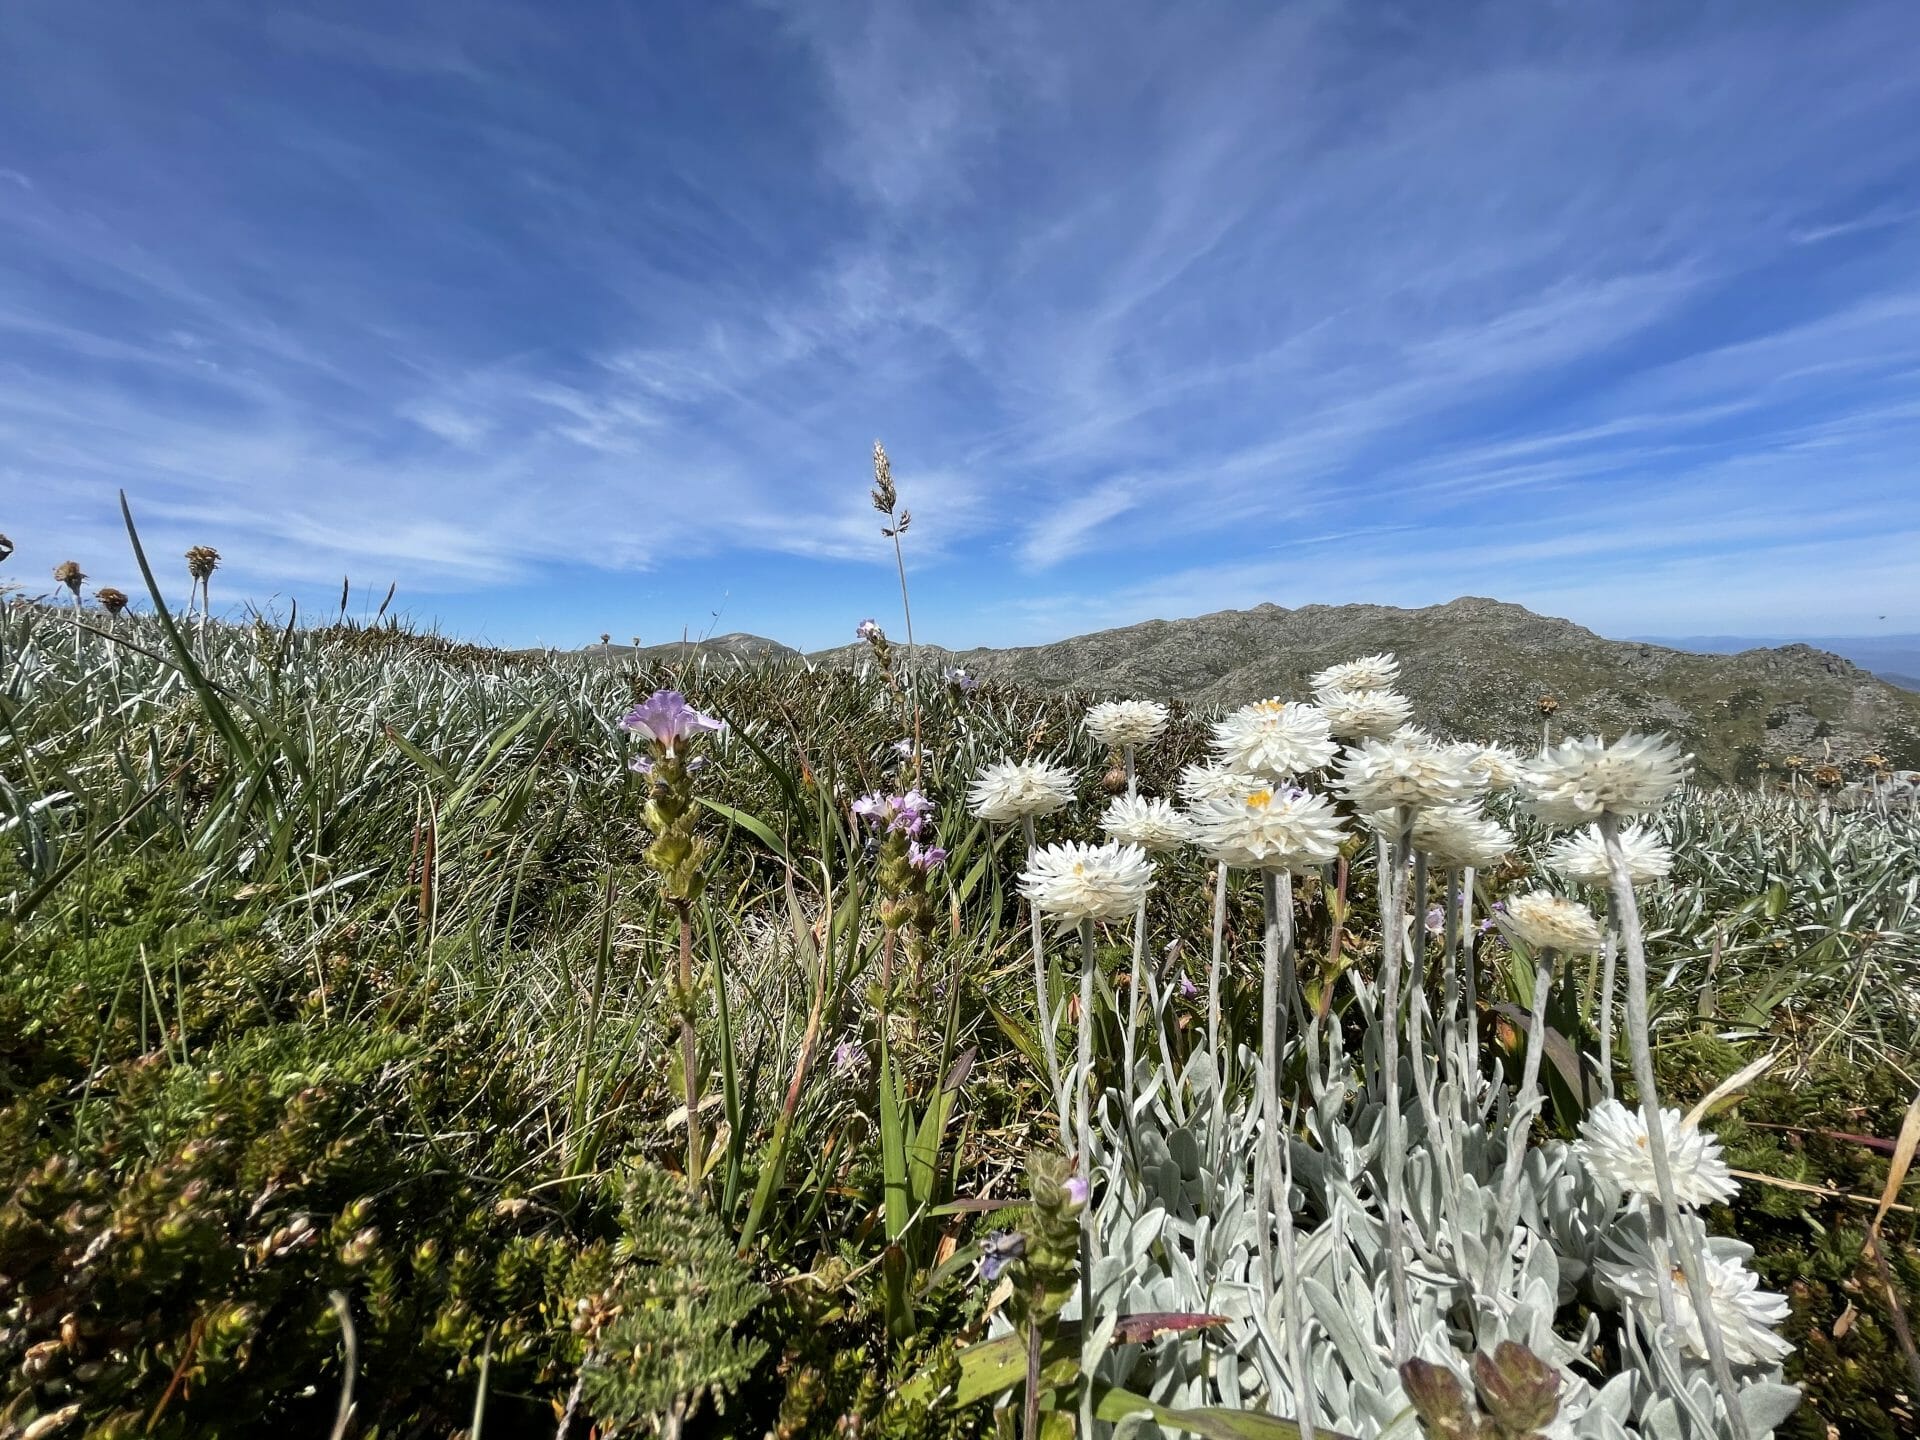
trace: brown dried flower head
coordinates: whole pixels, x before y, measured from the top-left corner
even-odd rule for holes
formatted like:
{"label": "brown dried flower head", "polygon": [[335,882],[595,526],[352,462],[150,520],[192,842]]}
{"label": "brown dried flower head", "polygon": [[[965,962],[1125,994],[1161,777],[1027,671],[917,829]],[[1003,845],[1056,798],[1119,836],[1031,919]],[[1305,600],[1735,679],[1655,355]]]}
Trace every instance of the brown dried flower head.
{"label": "brown dried flower head", "polygon": [[875,509],[881,513],[891,515],[897,505],[898,495],[891,478],[889,461],[881,441],[875,440],[873,448],[873,464],[875,479],[871,497]]}
{"label": "brown dried flower head", "polygon": [[117,617],[128,606],[129,598],[124,592],[113,586],[105,586],[95,591],[95,600],[113,617]]}
{"label": "brown dried flower head", "polygon": [[1870,769],[1880,773],[1891,769],[1891,764],[1886,757],[1876,752],[1864,756],[1862,763]]}
{"label": "brown dried flower head", "polygon": [[77,562],[69,560],[62,562],[54,568],[52,574],[56,582],[64,585],[77,597],[84,582],[87,578]]}
{"label": "brown dried flower head", "polygon": [[1812,773],[1812,778],[1815,784],[1823,788],[1836,788],[1843,784],[1845,779],[1844,773],[1838,766],[1829,763],[1818,766]]}
{"label": "brown dried flower head", "polygon": [[0,533],[0,561],[7,559],[12,553],[15,547],[12,541],[4,533]]}
{"label": "brown dried flower head", "polygon": [[1119,765],[1112,765],[1104,773],[1102,779],[1103,788],[1110,794],[1118,794],[1126,789],[1126,774],[1124,768]]}
{"label": "brown dried flower head", "polygon": [[194,580],[203,582],[207,580],[218,566],[220,559],[218,551],[210,546],[196,545],[185,552],[190,575]]}
{"label": "brown dried flower head", "polygon": [[1538,711],[1541,716],[1550,716],[1558,710],[1560,704],[1553,694],[1544,694],[1539,697],[1537,704]]}

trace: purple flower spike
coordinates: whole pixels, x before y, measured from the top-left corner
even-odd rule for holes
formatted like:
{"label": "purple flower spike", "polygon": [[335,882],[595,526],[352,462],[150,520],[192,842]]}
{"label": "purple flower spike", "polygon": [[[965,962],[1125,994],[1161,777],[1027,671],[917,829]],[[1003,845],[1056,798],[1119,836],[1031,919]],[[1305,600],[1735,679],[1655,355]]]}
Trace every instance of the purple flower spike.
{"label": "purple flower spike", "polygon": [[938,868],[947,858],[948,852],[939,846],[923,846],[915,839],[909,843],[907,856],[909,865],[923,872],[930,872]]}
{"label": "purple flower spike", "polygon": [[681,741],[702,732],[723,730],[725,723],[691,707],[680,692],[662,689],[625,714],[620,722],[625,729],[642,734],[671,751]]}
{"label": "purple flower spike", "polygon": [[856,638],[870,643],[883,634],[882,630],[877,621],[869,617],[860,622],[855,631]]}

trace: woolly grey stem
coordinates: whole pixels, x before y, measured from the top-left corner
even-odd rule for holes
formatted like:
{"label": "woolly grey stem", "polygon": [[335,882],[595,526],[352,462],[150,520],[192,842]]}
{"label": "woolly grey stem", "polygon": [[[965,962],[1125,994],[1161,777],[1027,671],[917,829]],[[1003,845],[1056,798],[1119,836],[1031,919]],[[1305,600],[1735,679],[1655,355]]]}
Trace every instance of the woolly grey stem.
{"label": "woolly grey stem", "polygon": [[1224,939],[1227,903],[1228,866],[1222,860],[1216,868],[1211,951],[1208,982],[1208,1045],[1216,1077],[1224,1077],[1225,1068],[1220,1046],[1221,1002],[1220,991],[1224,954]]}
{"label": "woolly grey stem", "polygon": [[1547,1004],[1551,988],[1555,951],[1543,948],[1535,960],[1527,1044],[1520,1087],[1509,1113],[1506,1152],[1498,1200],[1495,1244],[1489,1246],[1484,1288],[1491,1293],[1498,1289],[1501,1271],[1511,1253],[1516,1223],[1519,1181],[1533,1113],[1539,1097],[1539,1072],[1544,1049]]}
{"label": "woolly grey stem", "polygon": [[1403,805],[1396,813],[1396,836],[1390,850],[1390,872],[1382,876],[1382,965],[1380,1005],[1382,1024],[1382,1080],[1386,1108],[1384,1150],[1380,1158],[1385,1172],[1387,1195],[1387,1237],[1390,1295],[1393,1307],[1394,1361],[1397,1366],[1412,1356],[1411,1300],[1403,1243],[1402,1216],[1405,1154],[1398,1069],[1400,983],[1407,893],[1406,870],[1409,863],[1413,810]]}
{"label": "woolly grey stem", "polygon": [[1124,1119],[1130,1135],[1132,1130],[1136,1092],[1134,1068],[1135,1062],[1135,1039],[1138,1022],[1140,995],[1144,982],[1145,931],[1147,916],[1147,902],[1144,893],[1136,913],[1132,964],[1129,983],[1128,1014],[1123,1040],[1123,1071],[1122,1084],[1125,1109]]}
{"label": "woolly grey stem", "polygon": [[[1289,1356],[1294,1372],[1296,1411],[1294,1418],[1301,1440],[1315,1440],[1314,1413],[1317,1407],[1316,1394],[1306,1341],[1305,1313],[1296,1258],[1295,1236],[1291,1211],[1291,1153],[1289,1145],[1274,1181],[1274,1204],[1278,1221],[1283,1316],[1288,1332]],[[1291,948],[1290,893],[1283,900],[1289,916],[1287,942]],[[1291,874],[1286,877],[1290,891]]]}
{"label": "woolly grey stem", "polygon": [[[1093,978],[1097,964],[1093,921],[1084,917],[1079,924],[1082,954],[1076,1095],[1077,1109],[1076,1173],[1088,1185],[1088,1201],[1081,1207],[1079,1236],[1080,1264],[1081,1332],[1084,1345],[1095,1333],[1092,1272],[1095,1247],[1095,1211],[1092,1201],[1091,1093],[1092,1089]],[[1091,1361],[1082,1350],[1079,1435],[1094,1437],[1093,1389],[1098,1356]]]}
{"label": "woolly grey stem", "polygon": [[1599,997],[1600,1015],[1599,1041],[1602,1094],[1605,1099],[1615,1099],[1614,1067],[1612,1055],[1616,964],[1618,949],[1618,926],[1617,909],[1609,895],[1608,906],[1608,925],[1603,947],[1601,992]]}
{"label": "woolly grey stem", "polygon": [[1480,1074],[1480,1052],[1477,1007],[1476,943],[1473,921],[1475,870],[1470,866],[1462,868],[1460,884],[1460,922],[1461,952],[1460,962],[1465,1004],[1469,1071],[1465,1093],[1471,1098]]}
{"label": "woolly grey stem", "polygon": [[[1271,871],[1261,871],[1264,924],[1261,1005],[1261,1064],[1258,1073],[1260,1111],[1262,1126],[1255,1192],[1257,1197],[1277,1181],[1278,1167],[1277,1115],[1278,1069],[1278,977],[1280,942],[1276,878]],[[1269,1230],[1263,1216],[1256,1227],[1263,1311],[1270,1311],[1276,1293]]]}
{"label": "woolly grey stem", "polygon": [[[1029,901],[1029,916],[1032,935],[1032,954],[1036,986],[1036,997],[1041,1033],[1040,1039],[1056,1104],[1063,1152],[1070,1148],[1069,1139],[1070,1122],[1066,1092],[1057,1057],[1057,1033],[1054,1022],[1043,937],[1043,923],[1040,911]],[[1035,821],[1031,814],[1022,817],[1029,866],[1037,849]]]}
{"label": "woolly grey stem", "polygon": [[1134,745],[1128,744],[1123,747],[1124,763],[1126,783],[1126,792],[1129,797],[1135,796],[1137,792],[1136,777],[1136,750]]}
{"label": "woolly grey stem", "polygon": [[1440,1125],[1432,1091],[1432,1079],[1423,1042],[1426,1013],[1426,989],[1425,960],[1427,947],[1424,908],[1426,903],[1428,860],[1423,851],[1415,858],[1413,922],[1410,933],[1409,990],[1409,1059],[1414,1078],[1416,1093],[1430,1142],[1438,1140]]}
{"label": "woolly grey stem", "polygon": [[[1680,1232],[1677,1249],[1692,1305],[1708,1350],[1712,1369],[1737,1440],[1750,1440],[1751,1432],[1744,1414],[1711,1298],[1699,1233],[1675,1223],[1679,1215],[1651,1054],[1645,949],[1638,909],[1615,814],[1603,813],[1597,822],[1608,862],[1612,893],[1627,963],[1627,1035],[1659,1200],[1660,1228],[1670,1239],[1676,1229]],[[1671,1278],[1663,1270],[1660,1275],[1663,1309],[1671,1311]]]}

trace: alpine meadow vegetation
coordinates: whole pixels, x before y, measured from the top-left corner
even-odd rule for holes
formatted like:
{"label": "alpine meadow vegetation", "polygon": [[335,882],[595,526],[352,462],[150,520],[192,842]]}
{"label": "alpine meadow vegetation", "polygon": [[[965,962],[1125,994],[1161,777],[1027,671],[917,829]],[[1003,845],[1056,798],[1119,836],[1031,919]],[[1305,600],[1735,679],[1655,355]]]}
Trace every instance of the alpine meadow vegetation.
{"label": "alpine meadow vegetation", "polygon": [[878,445],[872,497],[899,572],[903,646],[868,618],[853,664],[512,653],[461,644],[387,619],[218,618],[207,597],[219,554],[199,545],[163,584],[126,519],[140,583],[83,602],[80,564],[62,565],[55,596],[0,606],[0,1428],[25,1436],[534,1435],[1419,1437],[1896,1437],[1916,1431],[1920,1274],[1909,1170],[1920,1135],[1920,816],[1902,791],[1844,807],[1800,783],[1701,786],[1663,735],[1555,736],[1545,696],[1538,754],[1425,731],[1386,654],[1316,673],[1307,691],[1226,711],[985,681],[917,653],[907,602],[909,520]]}

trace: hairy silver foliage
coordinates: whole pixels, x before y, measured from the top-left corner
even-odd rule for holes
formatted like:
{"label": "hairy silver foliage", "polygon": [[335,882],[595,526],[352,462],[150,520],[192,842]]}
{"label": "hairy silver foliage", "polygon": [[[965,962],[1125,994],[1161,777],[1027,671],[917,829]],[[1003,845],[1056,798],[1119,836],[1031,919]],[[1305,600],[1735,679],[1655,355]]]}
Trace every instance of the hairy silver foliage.
{"label": "hairy silver foliage", "polygon": [[[1106,1351],[1101,1374],[1170,1407],[1224,1405],[1313,1420],[1316,1427],[1355,1437],[1420,1435],[1395,1362],[1385,1227],[1384,1100],[1360,1081],[1376,1057],[1346,1055],[1324,1029],[1297,1035],[1287,1057],[1307,1075],[1281,1147],[1290,1235],[1270,1197],[1257,1095],[1268,1079],[1258,1053],[1241,1050],[1225,1087],[1204,1050],[1175,1076],[1162,1061],[1139,1061],[1126,1095],[1110,1093],[1094,1145],[1100,1176],[1094,1357],[1120,1315],[1152,1311],[1224,1316],[1224,1325]],[[1403,1224],[1409,1255],[1415,1356],[1454,1369],[1470,1387],[1467,1358],[1515,1340],[1560,1372],[1560,1412],[1545,1433],[1559,1440],[1694,1439],[1732,1433],[1707,1367],[1661,1326],[1646,1328],[1595,1280],[1594,1263],[1645,1241],[1646,1212],[1632,1210],[1561,1141],[1523,1151],[1516,1225],[1503,1232],[1500,1198],[1514,1098],[1505,1084],[1467,1069],[1467,1047],[1458,1041],[1405,1062],[1399,1077],[1408,1125]],[[1770,1433],[1798,1400],[1775,1366],[1741,1370],[1741,1403],[1754,1436]],[[1616,1375],[1597,1374],[1588,1356],[1602,1337],[1614,1339],[1626,1363]],[[1159,1427],[1140,1419],[1121,1433],[1154,1437]],[[1363,1011],[1378,1003],[1364,981],[1354,980]]]}

